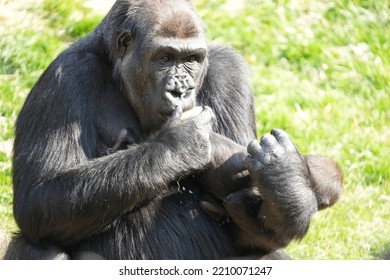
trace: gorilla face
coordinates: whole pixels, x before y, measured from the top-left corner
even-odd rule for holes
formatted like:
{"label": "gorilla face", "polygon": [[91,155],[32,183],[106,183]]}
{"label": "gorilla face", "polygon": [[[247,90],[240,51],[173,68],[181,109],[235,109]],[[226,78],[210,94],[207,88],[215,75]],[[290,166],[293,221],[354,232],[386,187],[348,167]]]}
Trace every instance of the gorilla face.
{"label": "gorilla face", "polygon": [[183,112],[193,108],[196,104],[196,96],[202,84],[207,68],[207,46],[203,31],[196,17],[192,14],[185,12],[173,5],[172,7],[164,7],[164,13],[159,12],[152,15],[147,15],[152,23],[149,32],[138,31],[136,35],[125,32],[118,36],[119,50],[124,54],[119,61],[119,70],[125,89],[127,97],[133,108],[136,108],[136,113],[141,123],[143,129],[147,134],[156,131],[169,119],[176,108],[180,107]]}
{"label": "gorilla face", "polygon": [[185,40],[171,39],[161,39],[160,44],[155,50],[151,57],[150,64],[149,82],[152,86],[151,93],[152,111],[156,113],[154,124],[158,126],[165,120],[169,119],[176,107],[180,107],[184,111],[191,109],[196,105],[196,95],[202,83],[204,68],[205,70],[205,60],[207,52],[206,45],[201,39],[189,39]]}

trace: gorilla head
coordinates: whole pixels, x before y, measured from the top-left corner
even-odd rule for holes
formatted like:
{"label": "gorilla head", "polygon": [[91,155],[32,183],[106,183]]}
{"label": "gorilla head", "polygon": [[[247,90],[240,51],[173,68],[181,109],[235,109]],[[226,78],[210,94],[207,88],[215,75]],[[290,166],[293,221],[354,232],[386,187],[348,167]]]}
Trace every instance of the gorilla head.
{"label": "gorilla head", "polygon": [[201,86],[207,67],[207,47],[204,28],[201,22],[189,1],[171,0],[173,1],[134,1],[130,4],[126,0],[127,8],[123,11],[129,16],[107,19],[114,22],[117,18],[127,19],[119,23],[111,24],[110,28],[117,27],[115,31],[111,29],[111,46],[117,46],[111,52],[111,58],[115,66],[115,71],[123,83],[123,88],[127,98],[134,108],[144,131],[149,133],[157,130],[170,118],[175,108],[180,107],[184,112],[194,107],[196,103],[196,95]]}

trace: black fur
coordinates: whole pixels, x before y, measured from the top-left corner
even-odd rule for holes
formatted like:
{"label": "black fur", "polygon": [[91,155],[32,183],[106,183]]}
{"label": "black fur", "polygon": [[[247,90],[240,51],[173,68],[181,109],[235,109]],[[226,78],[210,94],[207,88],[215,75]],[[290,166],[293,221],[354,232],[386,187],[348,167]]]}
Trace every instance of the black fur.
{"label": "black fur", "polygon": [[[30,93],[21,111],[16,124],[13,166],[14,198],[14,215],[20,231],[10,244],[5,259],[86,258],[97,255],[107,259],[207,259],[234,258],[257,251],[257,258],[285,246],[294,238],[301,238],[307,230],[311,216],[317,209],[315,195],[309,188],[311,180],[307,162],[286,160],[265,172],[245,167],[244,160],[247,156],[246,147],[250,141],[256,138],[252,93],[249,84],[247,67],[241,57],[228,47],[208,45],[206,58],[201,47],[195,52],[196,63],[189,59],[189,65],[179,78],[162,66],[169,58],[152,55],[155,46],[164,47],[166,35],[178,40],[191,39],[190,48],[204,41],[204,27],[188,1],[118,0],[102,23],[89,35],[72,45],[55,60],[42,75]],[[254,222],[249,236],[260,236],[261,243],[242,246],[240,241],[249,228],[236,222],[221,226],[201,210],[202,194],[205,190],[222,201],[233,219],[240,213],[246,222]],[[164,123],[157,114],[161,109],[168,119],[174,107],[189,110],[196,104],[207,108],[199,115],[183,122],[174,117]],[[252,189],[276,188],[281,184],[297,196],[280,195],[264,196]],[[122,128],[127,128],[126,146],[114,146]],[[276,219],[265,222],[259,214],[269,210]],[[262,197],[266,206],[267,197],[279,205],[266,210],[262,206]],[[281,250],[264,258],[288,258]],[[189,49],[178,46],[179,51],[174,57],[184,55]],[[297,187],[294,177],[297,172],[304,177]],[[271,181],[276,173],[281,181]],[[282,230],[288,227],[288,233],[284,235]],[[291,217],[290,210],[298,215]],[[165,96],[162,102],[160,91]],[[294,156],[301,157],[298,151]]]}

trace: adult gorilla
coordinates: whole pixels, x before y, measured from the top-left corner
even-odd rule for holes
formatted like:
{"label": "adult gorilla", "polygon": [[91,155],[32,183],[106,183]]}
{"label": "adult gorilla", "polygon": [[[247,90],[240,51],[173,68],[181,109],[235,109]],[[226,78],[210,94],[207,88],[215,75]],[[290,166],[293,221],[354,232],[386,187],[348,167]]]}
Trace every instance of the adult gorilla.
{"label": "adult gorilla", "polygon": [[[89,35],[77,42],[64,52],[48,67],[30,93],[17,120],[14,153],[14,214],[21,231],[10,244],[6,259],[56,259],[100,257],[111,259],[212,259],[234,257],[251,254],[255,251],[269,258],[287,257],[282,251],[274,251],[285,246],[294,238],[303,238],[308,228],[312,214],[318,209],[316,197],[310,186],[321,179],[310,176],[310,167],[284,132],[277,130],[263,138],[261,144],[250,141],[256,138],[252,96],[247,79],[247,69],[241,57],[226,47],[206,45],[204,28],[189,1],[177,0],[118,0],[102,23]],[[222,226],[208,216],[223,198],[232,222]],[[111,150],[122,128],[128,128],[125,149]],[[182,121],[181,116],[197,105],[203,106],[203,111]],[[201,197],[206,190],[217,199],[211,202]],[[242,236],[249,235],[255,242],[242,242]],[[244,160],[247,146],[250,142],[248,159]],[[260,195],[256,188],[267,191]]]}

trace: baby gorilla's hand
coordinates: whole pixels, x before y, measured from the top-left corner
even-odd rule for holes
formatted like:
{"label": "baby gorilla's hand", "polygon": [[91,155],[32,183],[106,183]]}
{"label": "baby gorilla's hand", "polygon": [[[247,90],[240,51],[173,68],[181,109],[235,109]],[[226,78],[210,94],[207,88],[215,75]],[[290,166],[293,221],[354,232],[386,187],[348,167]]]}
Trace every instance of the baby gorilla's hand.
{"label": "baby gorilla's hand", "polygon": [[251,177],[260,188],[260,193],[276,192],[280,193],[284,188],[296,188],[298,185],[310,187],[309,173],[305,159],[300,153],[292,141],[287,133],[279,129],[273,129],[270,134],[267,134],[262,137],[260,143],[254,139],[248,146],[247,150],[249,154],[245,160],[245,164],[249,172]]}

